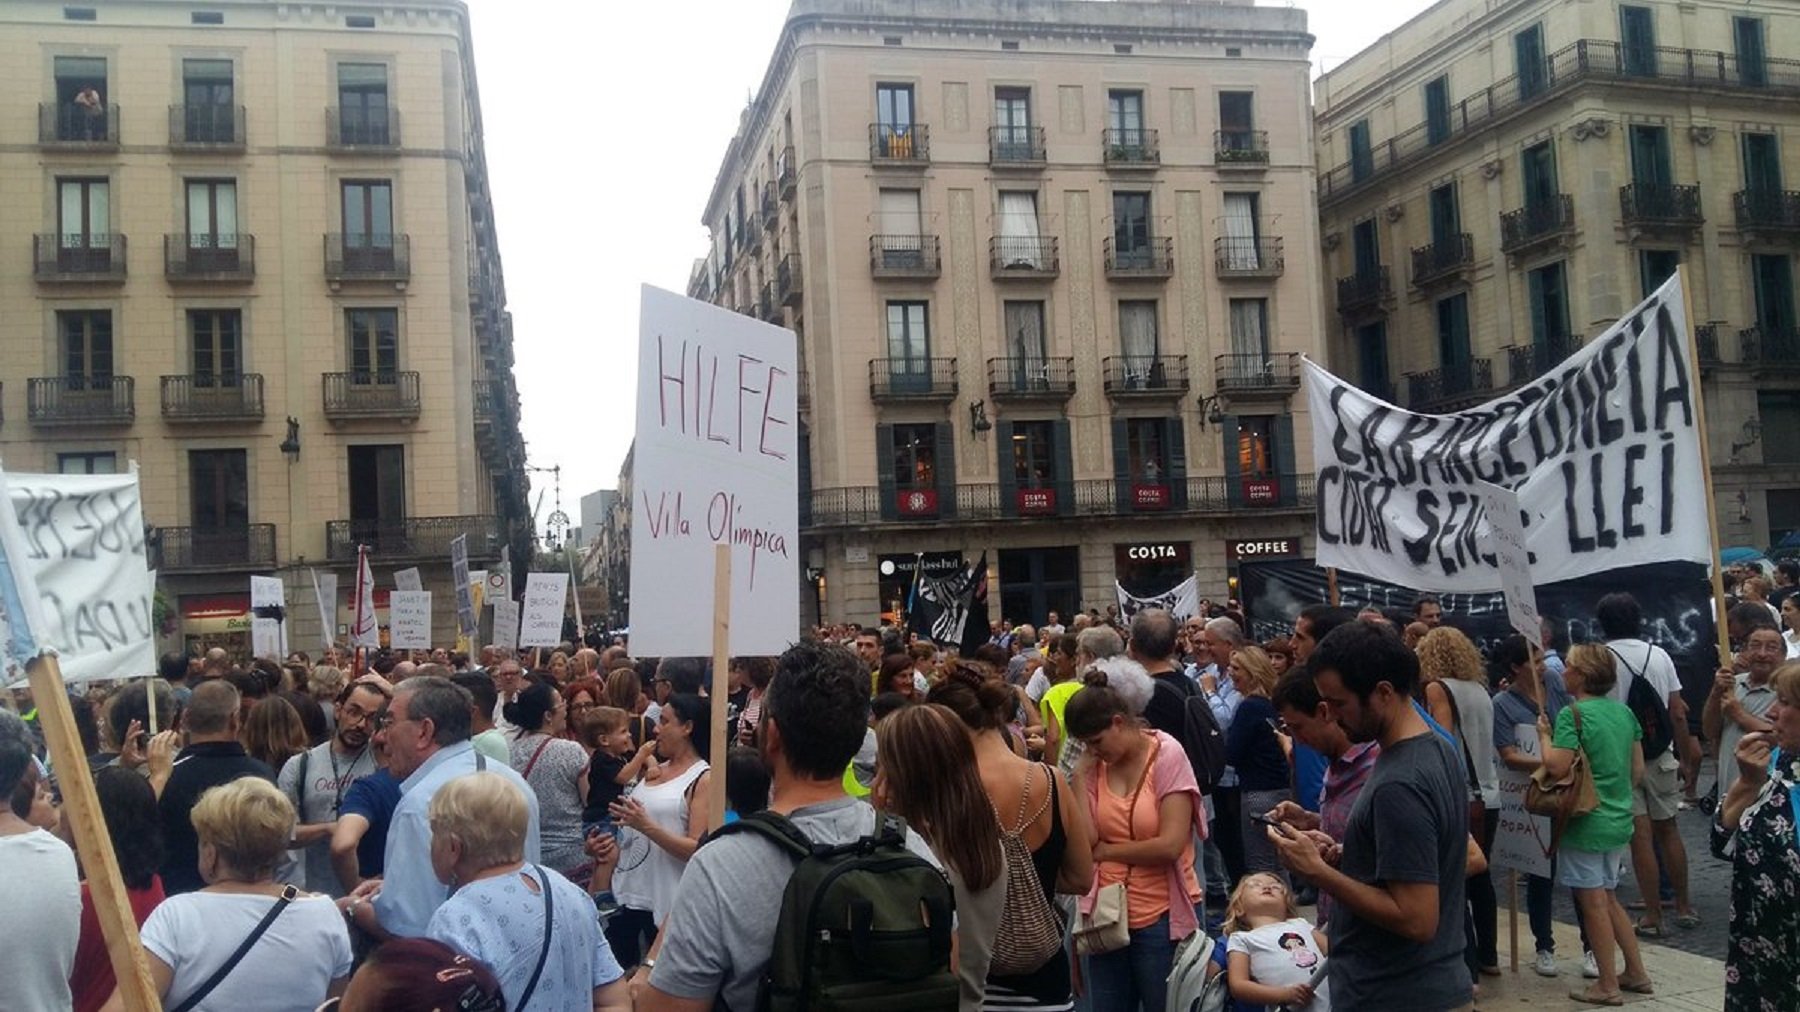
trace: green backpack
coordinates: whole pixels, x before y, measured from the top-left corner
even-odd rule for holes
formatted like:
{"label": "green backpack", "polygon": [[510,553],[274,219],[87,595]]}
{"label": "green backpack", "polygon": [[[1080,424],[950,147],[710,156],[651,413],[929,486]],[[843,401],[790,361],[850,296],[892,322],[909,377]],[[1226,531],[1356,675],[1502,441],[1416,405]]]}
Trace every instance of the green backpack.
{"label": "green backpack", "polygon": [[786,817],[767,811],[746,816],[713,834],[753,833],[767,839],[796,862],[785,890],[769,964],[758,989],[757,1012],[859,1012],[863,1010],[956,1010],[960,985],[951,963],[954,896],[945,874],[905,848],[905,822],[880,812],[872,835],[836,846],[815,845]]}

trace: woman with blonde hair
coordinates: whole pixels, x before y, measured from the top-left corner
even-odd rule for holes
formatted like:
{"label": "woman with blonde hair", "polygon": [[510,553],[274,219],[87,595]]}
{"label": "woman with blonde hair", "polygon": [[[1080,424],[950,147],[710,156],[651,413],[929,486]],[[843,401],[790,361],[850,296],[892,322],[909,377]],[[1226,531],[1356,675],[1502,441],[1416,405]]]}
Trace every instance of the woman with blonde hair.
{"label": "woman with blonde hair", "polygon": [[1237,772],[1241,792],[1238,825],[1221,831],[1238,833],[1243,842],[1243,858],[1246,871],[1284,875],[1278,853],[1261,826],[1252,820],[1293,799],[1290,760],[1274,727],[1279,717],[1271,698],[1277,676],[1268,654],[1257,646],[1245,646],[1231,652],[1225,672],[1242,698],[1227,730],[1225,743],[1227,764]]}
{"label": "woman with blonde hair", "polygon": [[258,777],[245,777],[205,791],[189,816],[199,841],[199,871],[206,884],[201,890],[169,897],[150,914],[141,933],[151,975],[166,1008],[173,1010],[288,1010],[312,1012],[323,1000],[343,994],[353,958],[345,920],[330,897],[303,893],[275,879],[296,825],[294,805],[272,784]]}

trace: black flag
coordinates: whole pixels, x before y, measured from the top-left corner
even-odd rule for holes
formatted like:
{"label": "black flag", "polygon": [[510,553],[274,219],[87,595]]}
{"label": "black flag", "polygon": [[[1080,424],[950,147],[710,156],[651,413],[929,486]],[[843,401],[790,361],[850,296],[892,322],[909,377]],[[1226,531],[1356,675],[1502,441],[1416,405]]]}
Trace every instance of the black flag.
{"label": "black flag", "polygon": [[958,645],[965,657],[989,640],[987,564],[985,552],[976,564],[968,569],[939,578],[924,575],[922,559],[917,563],[907,620],[908,629],[920,637],[941,645]]}

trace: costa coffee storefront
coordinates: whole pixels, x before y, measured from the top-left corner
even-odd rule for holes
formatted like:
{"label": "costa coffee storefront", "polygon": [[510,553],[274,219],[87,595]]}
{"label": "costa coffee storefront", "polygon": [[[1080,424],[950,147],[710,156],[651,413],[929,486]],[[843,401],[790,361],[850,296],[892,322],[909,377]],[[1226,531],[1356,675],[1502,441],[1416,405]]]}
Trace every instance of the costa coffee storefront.
{"label": "costa coffee storefront", "polygon": [[1154,598],[1169,591],[1194,575],[1191,542],[1156,542],[1115,544],[1115,573],[1118,584],[1126,593],[1138,598]]}
{"label": "costa coffee storefront", "polygon": [[1303,560],[1301,543],[1298,537],[1235,540],[1227,543],[1227,559],[1230,570],[1229,581],[1231,596],[1240,601],[1251,624],[1253,638],[1264,640],[1289,634],[1293,617],[1301,606],[1315,602],[1293,599],[1279,588],[1279,582],[1271,579],[1271,571]]}

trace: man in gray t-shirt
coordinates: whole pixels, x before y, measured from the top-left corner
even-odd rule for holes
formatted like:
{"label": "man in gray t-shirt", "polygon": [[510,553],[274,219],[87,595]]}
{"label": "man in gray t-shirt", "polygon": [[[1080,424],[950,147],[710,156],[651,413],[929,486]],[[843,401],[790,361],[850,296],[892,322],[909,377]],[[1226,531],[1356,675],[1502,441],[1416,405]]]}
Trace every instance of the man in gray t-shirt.
{"label": "man in gray t-shirt", "polygon": [[291,800],[295,800],[299,818],[294,837],[304,853],[303,874],[294,884],[337,898],[345,895],[331,865],[330,842],[345,794],[353,782],[376,771],[370,742],[372,719],[383,710],[387,699],[378,686],[360,682],[345,692],[335,707],[336,731],[330,740],[289,760],[278,773],[278,788]]}
{"label": "man in gray t-shirt", "polygon": [[[663,936],[640,1007],[712,1007],[719,998],[731,1009],[754,1009],[760,980],[771,957],[775,931],[793,861],[770,842],[752,833],[737,833],[706,842],[687,864]],[[868,678],[861,661],[842,647],[803,641],[782,654],[764,700],[759,732],[762,752],[771,774],[770,810],[787,816],[816,844],[846,843],[873,833],[877,817],[870,807],[845,795],[842,776],[863,741],[869,709]],[[922,840],[909,830],[907,848],[937,866],[938,862]]]}

